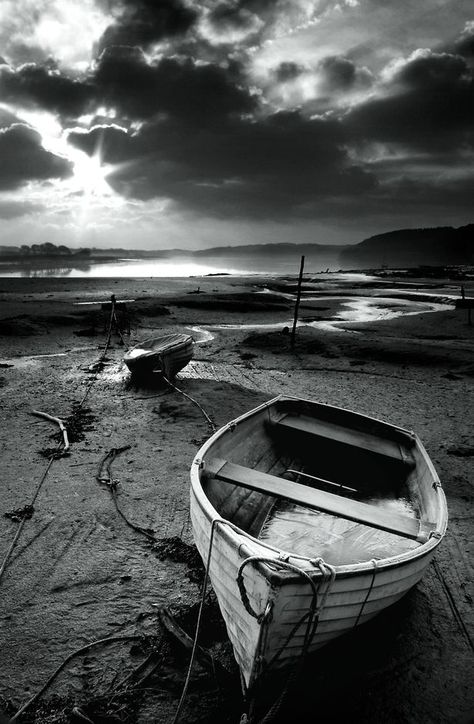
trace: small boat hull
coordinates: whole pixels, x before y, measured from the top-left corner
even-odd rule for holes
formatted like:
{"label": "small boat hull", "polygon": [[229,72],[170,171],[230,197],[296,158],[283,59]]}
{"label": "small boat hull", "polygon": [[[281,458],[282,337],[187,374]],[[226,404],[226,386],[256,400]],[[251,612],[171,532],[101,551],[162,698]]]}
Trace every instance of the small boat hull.
{"label": "small boat hull", "polygon": [[[351,412],[294,399],[279,397],[242,416],[217,432],[198,452],[191,469],[191,518],[196,545],[205,564],[211,548],[209,573],[238,663],[247,686],[251,687],[266,668],[292,666],[304,653],[311,652],[368,620],[399,599],[421,579],[446,529],[447,515],[445,498],[432,464],[420,441],[414,434]],[[283,550],[258,537],[275,499],[248,488],[244,499],[237,487],[219,481],[219,468],[224,460],[239,458],[248,471],[276,466],[270,453],[280,445],[278,437],[259,458],[256,450],[274,424],[286,406],[293,412],[303,406],[305,416],[324,417],[332,435],[342,419],[345,426],[355,425],[365,445],[371,445],[367,431],[372,430],[387,437],[388,443],[372,451],[379,465],[393,449],[406,447],[411,460],[392,460],[390,464],[406,465],[410,482],[420,479],[423,514],[430,521],[425,527],[420,519],[417,540],[403,538],[399,551],[356,562],[332,562],[327,549],[322,560],[320,551],[316,547],[311,556],[301,556],[287,549]],[[400,536],[392,531],[387,533],[388,539],[398,541]],[[246,513],[242,516],[237,504],[239,500]],[[376,514],[376,525],[382,525]]]}
{"label": "small boat hull", "polygon": [[182,369],[186,366],[193,356],[193,340],[191,336],[179,333],[152,338],[145,342],[130,349],[124,357],[124,361],[132,374],[136,376],[148,376],[154,373],[160,374],[167,379],[171,379]]}

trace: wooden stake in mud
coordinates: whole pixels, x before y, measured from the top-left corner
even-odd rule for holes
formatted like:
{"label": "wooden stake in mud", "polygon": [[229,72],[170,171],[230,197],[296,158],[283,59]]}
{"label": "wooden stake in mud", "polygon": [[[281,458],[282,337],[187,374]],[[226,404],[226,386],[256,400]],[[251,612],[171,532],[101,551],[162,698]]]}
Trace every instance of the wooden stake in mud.
{"label": "wooden stake in mud", "polygon": [[305,258],[304,255],[301,258],[301,262],[298,283],[297,293],[295,305],[293,326],[291,336],[291,349],[294,349],[296,330],[301,294],[301,290]]}
{"label": "wooden stake in mud", "polygon": [[474,307],[474,297],[466,297],[465,292],[464,286],[461,284],[461,298],[456,300],[456,308],[463,308],[467,309],[467,315],[468,325],[472,327],[472,322],[471,311]]}

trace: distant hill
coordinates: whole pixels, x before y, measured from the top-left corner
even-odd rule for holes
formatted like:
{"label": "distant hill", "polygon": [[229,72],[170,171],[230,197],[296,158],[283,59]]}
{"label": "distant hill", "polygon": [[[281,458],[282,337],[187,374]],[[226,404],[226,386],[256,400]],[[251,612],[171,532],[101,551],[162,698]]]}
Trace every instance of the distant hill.
{"label": "distant hill", "polygon": [[305,254],[307,263],[313,262],[323,268],[340,269],[359,269],[378,268],[385,266],[392,268],[400,268],[423,266],[442,266],[474,264],[474,223],[463,227],[441,227],[417,229],[402,229],[372,236],[357,244],[347,245],[335,245],[311,243],[272,243],[213,247],[194,251],[181,249],[154,250],[92,249],[93,256],[102,254],[141,258],[169,258],[181,256],[196,259],[208,258],[216,259],[234,257],[246,258],[272,256],[294,260]]}
{"label": "distant hill", "polygon": [[373,236],[355,245],[348,247],[341,251],[341,266],[345,268],[372,268],[386,266],[390,268],[405,267],[414,267],[423,265],[436,266],[470,264],[474,263],[474,223],[459,228],[449,227],[441,227],[417,229],[403,229]]}
{"label": "distant hill", "polygon": [[[287,260],[293,265],[299,262],[300,255],[306,255],[306,264],[321,269],[348,269],[403,268],[425,266],[474,265],[474,223],[459,228],[443,227],[398,230],[376,235],[352,245],[335,245],[311,243],[273,243],[214,247],[200,250],[168,249],[139,250],[135,249],[111,248],[73,249],[69,251],[73,257],[88,253],[91,262],[121,258],[152,259],[167,259],[181,257],[189,259],[223,261],[229,259],[261,260],[267,257],[277,258],[285,264]],[[24,248],[0,246],[0,258],[25,259]],[[42,244],[39,249],[48,245]]]}
{"label": "distant hill", "polygon": [[238,246],[230,246],[214,247],[193,252],[193,256],[198,257],[211,255],[215,257],[224,256],[239,256],[246,255],[250,256],[255,254],[262,255],[268,254],[269,255],[293,256],[304,255],[326,255],[337,256],[348,247],[337,245],[326,245],[314,243],[307,243],[303,244],[295,243],[268,243],[266,244],[258,244]]}

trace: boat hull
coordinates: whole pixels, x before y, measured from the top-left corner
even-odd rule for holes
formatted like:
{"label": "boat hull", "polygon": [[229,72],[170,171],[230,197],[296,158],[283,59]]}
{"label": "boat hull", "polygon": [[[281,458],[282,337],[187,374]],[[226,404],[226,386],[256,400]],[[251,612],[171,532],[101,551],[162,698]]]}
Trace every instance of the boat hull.
{"label": "boat hull", "polygon": [[146,376],[155,373],[159,373],[168,379],[172,379],[175,375],[189,363],[193,356],[193,339],[188,335],[182,334],[178,335],[169,335],[152,340],[149,347],[134,347],[124,356],[124,361],[132,374]]}
{"label": "boat hull", "polygon": [[[209,574],[246,686],[252,687],[265,667],[286,667],[296,663],[306,651],[311,652],[370,619],[402,597],[421,579],[446,529],[447,516],[444,494],[439,484],[433,488],[439,512],[436,528],[428,539],[413,550],[380,560],[332,567],[332,576],[328,575],[329,568],[316,561],[292,556],[290,552],[273,549],[221,517],[210,502],[201,485],[203,461],[216,440],[228,430],[227,426],[215,434],[200,450],[193,463],[191,471],[191,519],[196,545],[205,564],[211,548]],[[306,639],[308,614],[314,601],[314,592],[304,573],[310,576],[317,590],[316,604],[320,611],[316,630],[309,644]],[[247,602],[236,582],[243,562],[256,556],[260,561],[250,560],[241,573]],[[262,409],[264,405],[230,424],[234,427]],[[263,615],[270,604],[272,613],[267,620],[255,617],[255,613]],[[420,443],[422,454],[427,455]]]}

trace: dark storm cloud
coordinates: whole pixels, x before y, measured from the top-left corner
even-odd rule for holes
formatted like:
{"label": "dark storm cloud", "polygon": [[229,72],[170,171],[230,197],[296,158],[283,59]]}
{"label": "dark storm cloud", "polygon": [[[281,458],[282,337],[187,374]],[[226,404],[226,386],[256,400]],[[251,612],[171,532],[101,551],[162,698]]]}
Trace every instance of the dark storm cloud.
{"label": "dark storm cloud", "polygon": [[214,39],[217,43],[223,40],[218,36],[222,34],[224,38],[231,38],[235,33],[241,39],[253,36],[262,28],[263,22],[260,16],[242,3],[228,2],[230,3],[220,3],[207,15],[206,20],[211,30],[215,32]]}
{"label": "dark storm cloud", "polygon": [[31,64],[24,65],[15,71],[8,66],[0,67],[0,96],[3,102],[37,108],[56,113],[67,119],[75,118],[88,111],[93,112],[103,105],[115,109],[122,119],[141,120],[149,118],[159,113],[186,118],[189,123],[218,122],[225,115],[249,113],[256,109],[256,98],[240,85],[239,71],[235,64],[230,68],[224,68],[218,65],[198,63],[190,59],[165,58],[149,63],[139,48],[126,46],[114,46],[104,51],[90,74],[80,80],[72,78],[53,68]]}
{"label": "dark storm cloud", "polygon": [[331,55],[324,57],[314,64],[304,65],[289,61],[282,62],[269,72],[263,82],[269,98],[277,105],[287,106],[291,104],[302,108],[307,116],[320,115],[327,113],[340,115],[342,108],[347,107],[353,104],[358,94],[365,93],[374,83],[374,78],[371,72],[365,67],[358,66],[353,60],[344,56]]}
{"label": "dark storm cloud", "polygon": [[279,83],[286,83],[294,80],[304,73],[305,73],[305,68],[297,63],[287,61],[279,64],[274,71],[275,80]]}
{"label": "dark storm cloud", "polygon": [[441,54],[422,51],[403,64],[390,80],[385,89],[385,95],[375,97],[356,107],[346,116],[345,125],[351,135],[357,140],[393,142],[409,147],[431,151],[442,149],[447,151],[474,146],[474,80],[472,72],[464,58],[446,53]]}
{"label": "dark storm cloud", "polygon": [[433,89],[437,92],[443,92],[452,86],[458,85],[467,79],[470,74],[464,59],[448,53],[439,54],[426,51],[420,53],[411,60],[404,64],[394,76],[392,81],[394,84],[399,83],[414,91],[429,91]]}
{"label": "dark storm cloud", "polygon": [[70,140],[90,154],[100,145],[106,162],[124,164],[108,181],[122,193],[143,199],[165,196],[209,215],[241,217],[279,217],[287,215],[303,215],[322,198],[333,195],[361,194],[374,186],[374,177],[350,162],[343,145],[338,122],[305,119],[297,112],[277,113],[255,122],[249,119],[230,119],[215,128],[202,127],[191,134],[186,124],[168,120],[148,124],[133,135],[116,129],[99,128],[87,134],[70,134]]}
{"label": "dark storm cloud", "polygon": [[145,49],[164,39],[184,35],[195,23],[197,16],[197,12],[179,0],[122,0],[118,3],[107,0],[102,0],[102,5],[115,14],[119,8],[119,16],[104,32],[98,44],[99,52],[110,45],[121,45],[138,46]]}
{"label": "dark storm cloud", "polygon": [[331,2],[326,1],[306,0],[299,2],[292,0],[235,0],[222,0],[216,3],[211,3],[211,11],[207,17],[216,30],[227,31],[231,29],[255,30],[255,18],[259,19],[263,32],[267,32],[276,22],[281,28],[292,29],[302,22],[307,21],[324,11]]}
{"label": "dark storm cloud", "polygon": [[20,104],[35,107],[69,117],[75,117],[83,113],[91,99],[93,88],[86,82],[73,79],[59,72],[53,64],[49,65],[25,64],[17,70],[4,66],[0,68],[0,97],[3,102],[15,105]]}
{"label": "dark storm cloud", "polygon": [[[467,27],[462,37],[443,52],[417,51],[404,62],[397,60],[378,82],[348,54],[323,57],[307,67],[288,59],[267,72],[268,85],[259,91],[248,88],[252,74],[251,55],[244,52],[248,45],[264,38],[270,27],[287,28],[322,11],[327,2],[256,0],[187,3],[176,0],[122,0],[118,3],[97,0],[116,17],[101,39],[103,50],[86,73],[74,77],[51,62],[0,68],[0,92],[3,102],[43,109],[59,114],[69,129],[82,114],[115,111],[116,126],[107,123],[86,133],[70,132],[69,141],[91,155],[100,147],[105,163],[119,164],[108,180],[120,194],[138,199],[167,198],[209,216],[271,219],[317,217],[339,207],[339,214],[359,214],[358,207],[376,214],[390,196],[402,207],[412,189],[421,206],[437,196],[438,188],[417,178],[417,168],[405,160],[413,150],[454,160],[459,150],[473,145],[473,79],[467,56],[473,28]],[[38,138],[23,128],[24,146],[10,128],[10,154],[1,186],[18,185],[25,179],[67,174],[67,164],[41,149]],[[403,146],[406,168],[394,169],[356,161],[358,153],[380,142],[382,146]],[[157,41],[168,40],[168,54],[151,59],[144,52]],[[271,102],[284,104],[305,104],[301,111],[275,112]],[[215,43],[214,61],[204,62],[199,52]],[[229,60],[228,44],[234,32],[238,38]],[[357,93],[370,88],[372,95],[361,103]],[[20,160],[15,178],[13,158],[17,152]]]}
{"label": "dark storm cloud", "polygon": [[45,150],[41,146],[41,137],[36,131],[22,124],[15,124],[9,128],[0,131],[0,189],[14,189],[29,181],[64,178],[71,174],[71,164],[64,160]]}
{"label": "dark storm cloud", "polygon": [[41,64],[46,62],[49,56],[47,52],[42,48],[34,44],[30,44],[20,41],[12,41],[8,43],[8,56],[11,64],[16,65],[20,65],[24,63],[36,63]]}
{"label": "dark storm cloud", "polygon": [[474,21],[467,24],[466,28],[457,41],[454,46],[454,51],[458,54],[467,58],[474,59]]}
{"label": "dark storm cloud", "polygon": [[98,63],[93,81],[97,98],[107,105],[111,105],[128,118],[141,119],[161,113],[187,118],[188,122],[205,120],[212,122],[232,113],[248,113],[255,109],[256,101],[247,90],[237,85],[228,70],[214,64],[199,64],[190,59],[164,58],[151,64],[147,63],[141,51],[135,48],[114,47],[104,51]]}
{"label": "dark storm cloud", "polygon": [[100,147],[102,154],[102,158],[105,163],[114,164],[119,164],[136,158],[138,154],[134,152],[133,147],[137,134],[130,133],[125,129],[118,126],[105,124],[95,126],[89,131],[73,131],[69,133],[68,138],[69,142],[92,157]]}
{"label": "dark storm cloud", "polygon": [[321,61],[318,66],[318,70],[322,76],[323,81],[327,89],[333,92],[345,92],[356,89],[366,88],[370,87],[373,82],[373,76],[367,68],[360,68],[351,60],[342,56],[328,56]]}

